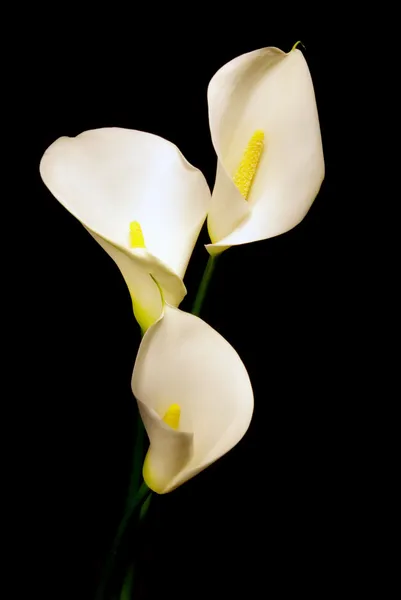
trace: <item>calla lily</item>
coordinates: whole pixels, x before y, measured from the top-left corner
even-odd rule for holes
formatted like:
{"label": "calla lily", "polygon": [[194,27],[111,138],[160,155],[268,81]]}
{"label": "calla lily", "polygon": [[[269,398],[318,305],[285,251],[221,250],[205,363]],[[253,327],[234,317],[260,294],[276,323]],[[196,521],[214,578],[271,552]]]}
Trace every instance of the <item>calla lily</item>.
{"label": "calla lily", "polygon": [[187,292],[182,279],[208,209],[210,201],[210,190],[201,172],[188,163],[175,145],[155,135],[139,131],[117,128],[104,128],[84,132],[74,138],[61,137],[46,150],[40,164],[40,173],[45,184],[66,209],[80,221],[118,265],[130,291],[135,315],[144,331],[161,316],[164,300],[177,307]]}
{"label": "calla lily", "polygon": [[208,228],[212,243],[206,247],[211,255],[216,254],[231,246],[269,238],[281,234],[294,227],[303,219],[315,199],[324,177],[324,161],[320,129],[313,85],[307,64],[301,52],[295,47],[289,54],[271,46],[239,56],[222,67],[211,79],[208,90],[209,119],[212,139],[218,159],[216,179],[208,219]]}
{"label": "calla lily", "polygon": [[141,342],[134,368],[132,380],[132,390],[137,399],[140,413],[150,441],[150,445],[143,467],[144,480],[151,489],[160,494],[171,491],[197,474],[230,450],[243,436],[248,428],[253,413],[253,392],[247,372],[238,354],[223,337],[198,317],[165,304],[163,317],[148,329]]}

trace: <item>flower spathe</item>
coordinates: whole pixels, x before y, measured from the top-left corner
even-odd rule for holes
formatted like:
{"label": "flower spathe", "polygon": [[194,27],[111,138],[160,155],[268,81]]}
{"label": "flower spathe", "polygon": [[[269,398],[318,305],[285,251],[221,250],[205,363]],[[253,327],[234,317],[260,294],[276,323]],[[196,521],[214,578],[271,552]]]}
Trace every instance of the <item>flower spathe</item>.
{"label": "flower spathe", "polygon": [[163,306],[160,290],[166,302],[178,307],[186,293],[182,279],[208,209],[210,201],[210,192],[205,179],[200,171],[188,163],[175,145],[158,136],[140,131],[117,128],[103,128],[83,132],[75,138],[61,137],[46,150],[40,164],[40,173],[45,184],[62,205],[81,222],[117,264],[128,286],[133,302],[135,316],[144,331],[161,316]]}
{"label": "flower spathe", "polygon": [[253,393],[248,374],[238,354],[225,339],[201,319],[166,304],[162,318],[148,329],[141,342],[133,372],[132,387],[150,442],[149,450],[144,463],[143,474],[145,481],[150,488],[158,493],[168,493],[197,474],[230,450],[243,436],[249,427],[253,410]]}
{"label": "flower spathe", "polygon": [[209,120],[212,139],[218,159],[216,178],[208,218],[208,228],[212,243],[206,247],[211,255],[216,254],[231,246],[269,238],[283,233],[296,226],[305,216],[317,195],[324,177],[324,161],[320,129],[313,84],[307,64],[300,50],[294,48],[289,54],[271,46],[239,56],[225,65],[213,76],[208,89]]}

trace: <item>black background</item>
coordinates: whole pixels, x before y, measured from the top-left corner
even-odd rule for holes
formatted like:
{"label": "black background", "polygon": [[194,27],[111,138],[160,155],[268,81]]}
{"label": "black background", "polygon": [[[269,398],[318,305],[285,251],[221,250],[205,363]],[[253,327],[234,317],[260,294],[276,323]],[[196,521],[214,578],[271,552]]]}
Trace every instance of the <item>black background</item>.
{"label": "black background", "polygon": [[[338,231],[335,226],[341,208],[336,188],[339,171],[337,140],[337,65],[327,39],[309,36],[303,27],[284,33],[283,21],[248,26],[246,13],[240,23],[209,28],[194,15],[184,24],[158,19],[157,28],[151,14],[136,16],[121,26],[124,15],[101,23],[65,25],[62,17],[41,29],[34,56],[35,84],[29,86],[29,117],[34,129],[35,260],[28,269],[35,337],[34,374],[29,384],[37,397],[26,418],[33,424],[32,447],[27,459],[28,487],[33,497],[30,561],[38,560],[34,588],[53,596],[92,599],[102,564],[121,516],[128,480],[134,431],[132,418],[136,411],[129,384],[140,337],[132,312],[129,295],[117,268],[74,218],[50,195],[36,170],[44,150],[60,135],[73,136],[89,128],[117,126],[153,132],[175,143],[191,163],[201,169],[213,188],[216,160],[208,129],[206,93],[209,80],[221,65],[242,53],[273,44],[287,51],[301,38],[315,87],[326,159],[326,180],[306,219],[293,230],[277,238],[231,249],[223,255],[201,316],[235,347],[249,371],[255,393],[255,411],[250,429],[239,445],[213,466],[171,494],[153,498],[149,515],[149,534],[144,541],[141,590],[142,598],[156,598],[160,593],[182,598],[231,596],[284,598],[301,592],[319,598],[334,590],[348,568],[339,549],[347,488],[339,472],[345,428],[338,428],[343,403],[339,383],[341,364],[338,347],[345,286],[338,268]],[[209,240],[203,230],[185,278],[188,294],[181,307],[189,311],[207,256],[202,244]]]}

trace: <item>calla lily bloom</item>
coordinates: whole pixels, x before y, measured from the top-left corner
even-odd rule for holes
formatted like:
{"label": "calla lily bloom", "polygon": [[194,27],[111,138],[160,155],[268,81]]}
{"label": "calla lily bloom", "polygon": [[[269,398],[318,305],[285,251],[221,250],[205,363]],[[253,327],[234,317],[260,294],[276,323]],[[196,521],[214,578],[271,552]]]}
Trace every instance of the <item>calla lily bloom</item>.
{"label": "calla lily bloom", "polygon": [[139,409],[150,443],[143,469],[144,480],[151,489],[161,494],[171,491],[200,472],[227,452],[243,437],[249,426],[253,410],[253,393],[248,374],[238,354],[224,338],[198,317],[165,304],[163,317],[148,329],[141,342],[134,368],[132,380],[132,390],[138,402]]}
{"label": "calla lily bloom", "polygon": [[177,307],[187,292],[182,279],[210,204],[210,190],[201,172],[188,163],[175,145],[158,136],[140,131],[117,128],[104,128],[84,132],[74,138],[61,137],[46,150],[40,164],[40,173],[45,184],[62,205],[81,222],[118,265],[130,291],[135,315],[143,331],[160,317],[163,307],[161,292],[167,302]]}
{"label": "calla lily bloom", "polygon": [[283,233],[296,226],[305,216],[317,195],[324,177],[324,161],[320,129],[313,85],[307,64],[301,52],[295,48],[288,53],[269,46],[240,56],[225,65],[213,76],[208,89],[209,118],[212,139],[218,159],[216,179],[208,219],[208,228],[212,243],[206,247],[211,255],[216,254],[231,246],[269,238]]}

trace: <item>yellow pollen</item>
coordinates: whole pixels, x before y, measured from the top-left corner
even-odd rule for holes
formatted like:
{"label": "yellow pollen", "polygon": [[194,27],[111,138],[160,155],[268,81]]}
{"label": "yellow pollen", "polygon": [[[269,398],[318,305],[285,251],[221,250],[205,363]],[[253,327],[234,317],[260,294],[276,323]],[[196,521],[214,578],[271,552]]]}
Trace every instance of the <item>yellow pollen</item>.
{"label": "yellow pollen", "polygon": [[140,225],[136,220],[130,223],[129,239],[131,248],[145,248],[145,244],[143,235],[142,230]]}
{"label": "yellow pollen", "polygon": [[264,132],[260,130],[256,130],[250,139],[244,153],[240,164],[234,176],[233,180],[243,197],[247,200],[249,195],[252,183],[254,179],[264,146]]}
{"label": "yellow pollen", "polygon": [[163,421],[173,429],[177,430],[179,426],[179,425],[181,410],[180,406],[177,404],[174,404],[170,405],[165,414],[163,418]]}

